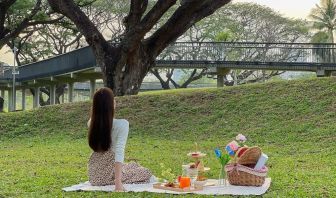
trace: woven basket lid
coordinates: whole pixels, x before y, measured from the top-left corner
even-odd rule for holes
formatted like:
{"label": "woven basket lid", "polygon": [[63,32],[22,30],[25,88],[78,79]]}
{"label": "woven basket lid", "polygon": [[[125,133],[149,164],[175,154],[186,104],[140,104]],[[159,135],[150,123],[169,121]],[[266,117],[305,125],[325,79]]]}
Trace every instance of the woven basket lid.
{"label": "woven basket lid", "polygon": [[247,149],[238,159],[237,163],[242,165],[251,164],[256,164],[262,153],[260,147],[252,147],[248,149]]}

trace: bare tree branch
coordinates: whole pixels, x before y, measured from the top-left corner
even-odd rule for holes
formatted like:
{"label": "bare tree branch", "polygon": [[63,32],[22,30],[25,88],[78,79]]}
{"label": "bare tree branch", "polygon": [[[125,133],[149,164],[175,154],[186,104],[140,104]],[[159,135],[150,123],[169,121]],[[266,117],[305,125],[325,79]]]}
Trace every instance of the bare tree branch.
{"label": "bare tree branch", "polygon": [[155,55],[158,55],[162,50],[168,46],[168,44],[176,40],[180,36],[188,29],[194,24],[205,17],[211,15],[214,11],[223,6],[232,0],[194,0],[192,1],[188,1],[179,7],[165,24],[160,28],[151,36],[147,40],[147,45],[151,47]]}

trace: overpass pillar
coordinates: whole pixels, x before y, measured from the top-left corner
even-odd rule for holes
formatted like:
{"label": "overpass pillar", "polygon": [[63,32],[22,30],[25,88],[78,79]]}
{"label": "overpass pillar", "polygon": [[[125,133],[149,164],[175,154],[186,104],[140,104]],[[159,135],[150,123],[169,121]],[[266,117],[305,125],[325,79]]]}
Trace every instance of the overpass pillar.
{"label": "overpass pillar", "polygon": [[26,89],[24,88],[22,88],[22,102],[21,100],[22,104],[22,110],[25,110],[26,108],[26,97],[25,99],[26,95]]}
{"label": "overpass pillar", "polygon": [[0,94],[0,95],[3,99],[5,96],[5,90],[3,89],[1,89]]}
{"label": "overpass pillar", "polygon": [[8,100],[7,98],[8,104],[8,112],[9,112],[13,111],[13,93],[12,89],[9,89],[8,92]]}
{"label": "overpass pillar", "polygon": [[35,87],[34,91],[33,104],[33,108],[38,108],[39,107],[40,93],[40,87]]}
{"label": "overpass pillar", "polygon": [[68,84],[68,102],[73,102],[73,96],[74,84],[75,83],[71,82],[69,83]]}
{"label": "overpass pillar", "polygon": [[12,112],[16,111],[16,92],[15,88],[13,93],[13,89],[11,88],[8,93],[9,93],[8,96],[9,94],[11,98],[8,98],[8,104],[10,104],[9,107],[9,111],[13,111]]}
{"label": "overpass pillar", "polygon": [[91,79],[90,82],[90,99],[93,99],[93,96],[95,92],[96,88],[96,80],[95,79]]}
{"label": "overpass pillar", "polygon": [[217,75],[217,87],[224,87],[224,78],[230,71],[230,69],[225,68],[221,68],[217,67],[216,69]]}
{"label": "overpass pillar", "polygon": [[54,105],[56,102],[56,85],[55,84],[51,84],[50,87],[50,105]]}
{"label": "overpass pillar", "polygon": [[323,69],[318,69],[316,72],[317,77],[330,77],[331,75],[331,71],[327,71]]}
{"label": "overpass pillar", "polygon": [[217,87],[224,87],[224,76],[223,75],[219,75],[218,73],[217,78]]}

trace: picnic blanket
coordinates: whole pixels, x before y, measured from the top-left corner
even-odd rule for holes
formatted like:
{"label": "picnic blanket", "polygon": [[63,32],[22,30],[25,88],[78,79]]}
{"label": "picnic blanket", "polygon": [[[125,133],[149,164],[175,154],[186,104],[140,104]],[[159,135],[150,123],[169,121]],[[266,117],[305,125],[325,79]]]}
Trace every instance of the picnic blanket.
{"label": "picnic blanket", "polygon": [[[198,191],[192,192],[193,194],[210,195],[261,195],[265,193],[269,189],[271,182],[271,178],[266,178],[264,185],[260,187],[240,186],[235,186],[228,184],[228,181],[226,186],[206,186],[202,191]],[[124,184],[124,188],[125,188],[127,192],[149,192],[158,193],[179,194],[185,194],[191,192],[178,192],[153,188],[153,184],[156,183],[155,178],[152,178],[150,183],[144,184]],[[114,191],[114,185],[102,186],[92,186],[89,182],[86,182],[68,187],[62,189],[67,192],[74,191],[102,191],[109,192]],[[218,182],[217,180],[213,180],[213,182]]]}

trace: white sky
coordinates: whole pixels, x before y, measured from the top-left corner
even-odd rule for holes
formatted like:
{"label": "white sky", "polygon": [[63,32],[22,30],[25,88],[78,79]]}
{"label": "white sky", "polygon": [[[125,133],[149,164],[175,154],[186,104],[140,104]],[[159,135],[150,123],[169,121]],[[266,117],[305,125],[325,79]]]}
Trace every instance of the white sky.
{"label": "white sky", "polygon": [[[275,10],[280,12],[280,13],[286,15],[284,16],[299,18],[303,18],[303,19],[307,17],[310,11],[315,5],[316,4],[318,4],[320,0],[233,0],[233,2],[252,2],[256,3],[270,7]],[[4,47],[0,52],[0,61],[10,63],[14,62],[13,61],[12,53],[5,53],[8,49]]]}
{"label": "white sky", "polygon": [[284,15],[289,17],[302,18],[306,18],[313,7],[321,1],[319,0],[233,0],[233,2],[252,2],[270,7]]}

